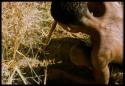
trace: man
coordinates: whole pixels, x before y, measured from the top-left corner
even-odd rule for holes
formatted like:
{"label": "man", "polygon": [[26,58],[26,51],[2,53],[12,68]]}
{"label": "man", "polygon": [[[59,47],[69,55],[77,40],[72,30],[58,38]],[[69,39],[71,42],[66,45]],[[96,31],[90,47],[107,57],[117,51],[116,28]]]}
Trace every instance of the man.
{"label": "man", "polygon": [[[105,2],[101,3],[87,2],[89,3],[83,2],[59,2],[53,1],[51,7],[51,14],[56,21],[68,31],[77,33],[78,32],[82,32],[87,34],[91,36],[92,46],[91,59],[92,67],[94,72],[95,80],[95,84],[108,84],[110,76],[110,73],[108,65],[110,63],[117,63],[122,64],[123,58],[123,12],[122,12],[123,10],[121,6],[116,2]],[[90,13],[92,10],[93,14]]]}

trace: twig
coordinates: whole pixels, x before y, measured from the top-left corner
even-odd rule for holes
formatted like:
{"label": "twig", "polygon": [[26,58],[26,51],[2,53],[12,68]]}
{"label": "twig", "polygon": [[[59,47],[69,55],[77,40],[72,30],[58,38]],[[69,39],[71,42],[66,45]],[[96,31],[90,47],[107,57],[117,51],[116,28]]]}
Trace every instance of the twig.
{"label": "twig", "polygon": [[45,73],[44,76],[45,74],[44,81],[44,85],[46,85],[47,77],[47,67],[46,65],[44,72]]}
{"label": "twig", "polygon": [[23,81],[25,85],[29,83],[28,82],[24,76],[22,74],[18,67],[17,68],[17,65],[15,69]]}
{"label": "twig", "polygon": [[7,84],[12,84],[14,74],[15,74],[16,71],[15,68],[9,79],[8,80]]}
{"label": "twig", "polygon": [[44,51],[49,43],[51,36],[56,27],[57,23],[58,22],[54,20],[53,25],[52,23],[52,27],[46,40],[45,41],[44,45],[43,50]]}

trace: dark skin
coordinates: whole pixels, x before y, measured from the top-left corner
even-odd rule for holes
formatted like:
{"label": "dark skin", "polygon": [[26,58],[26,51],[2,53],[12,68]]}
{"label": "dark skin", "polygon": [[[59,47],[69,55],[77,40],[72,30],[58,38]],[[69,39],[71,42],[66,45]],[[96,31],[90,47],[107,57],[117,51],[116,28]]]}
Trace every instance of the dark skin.
{"label": "dark skin", "polygon": [[[68,23],[70,24],[64,25],[61,21],[61,26],[65,27],[63,28],[71,32],[76,32],[74,33],[80,32],[89,34],[91,37],[92,45],[91,60],[92,68],[94,72],[95,78],[95,84],[107,84],[109,83],[110,73],[108,66],[109,63],[115,63],[122,64],[123,58],[123,10],[121,6],[116,2],[104,2],[105,9],[105,13],[104,15],[99,17],[95,17],[90,14],[87,12],[86,11],[86,15],[82,16],[80,20],[83,23],[78,25]],[[71,29],[68,29],[69,28]]]}

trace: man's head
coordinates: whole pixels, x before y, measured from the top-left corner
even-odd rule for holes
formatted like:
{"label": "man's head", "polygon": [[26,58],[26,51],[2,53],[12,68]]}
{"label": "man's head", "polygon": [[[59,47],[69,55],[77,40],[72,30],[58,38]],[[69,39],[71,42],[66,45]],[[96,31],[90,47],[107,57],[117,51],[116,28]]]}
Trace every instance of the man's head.
{"label": "man's head", "polygon": [[84,2],[60,2],[62,1],[58,2],[53,1],[51,7],[51,14],[54,19],[61,23],[66,24],[64,25],[75,24],[75,25],[78,24],[76,25],[80,24],[80,19],[81,19],[84,14],[85,16],[85,14],[87,10],[87,4]]}

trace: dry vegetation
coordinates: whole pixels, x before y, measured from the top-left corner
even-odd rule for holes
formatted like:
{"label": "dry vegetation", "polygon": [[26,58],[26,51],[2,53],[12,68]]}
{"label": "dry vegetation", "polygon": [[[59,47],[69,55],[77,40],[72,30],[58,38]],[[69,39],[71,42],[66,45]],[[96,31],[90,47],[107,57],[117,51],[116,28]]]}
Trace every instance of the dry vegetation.
{"label": "dry vegetation", "polygon": [[[37,84],[44,83],[42,82],[46,83],[45,79],[46,77],[44,73],[42,74],[44,75],[37,75],[36,72],[33,68],[34,66],[37,67],[39,65],[46,68],[47,65],[55,64],[55,60],[54,59],[48,60],[44,60],[40,61],[36,58],[38,58],[37,51],[35,53],[32,50],[34,47],[35,46],[42,44],[44,44],[43,39],[43,38],[47,37],[48,34],[51,27],[52,22],[53,24],[53,19],[50,14],[50,8],[51,2],[3,2],[2,5],[2,84],[19,84],[13,81],[17,81],[18,79],[19,77],[22,81],[22,84],[31,84],[26,80],[29,78],[30,78],[36,82]],[[80,36],[80,32],[79,34],[73,34],[69,33],[62,29],[61,28],[61,27],[57,25],[57,28],[52,36],[52,38],[72,37],[76,37]],[[22,69],[27,66],[30,70],[28,71],[31,72],[31,76],[29,77],[24,77],[25,72],[22,72]],[[22,45],[28,47],[28,50],[26,50],[24,51],[28,53],[28,52],[30,49],[32,51],[32,55],[30,56],[25,55],[22,50],[25,48],[20,45]],[[43,80],[41,80],[40,76],[43,77]],[[32,58],[27,58],[29,57],[34,57]],[[36,79],[37,77],[37,81]]]}
{"label": "dry vegetation", "polygon": [[[44,56],[39,56],[38,52],[40,52],[41,48],[40,44],[41,45],[44,45],[44,40],[47,36],[51,28],[52,22],[53,24],[53,19],[50,14],[50,8],[51,2],[2,2],[2,80],[2,84],[33,84],[30,82],[34,82],[36,84],[46,84],[47,75],[47,71],[48,65],[53,65],[61,63],[61,61],[58,61],[54,58],[48,59],[44,59],[47,58],[43,55]],[[78,33],[76,34],[67,32],[57,25],[56,29],[52,35],[51,39],[52,38],[61,38],[65,37],[78,38],[83,38],[86,40],[85,42],[89,43],[89,36]],[[39,61],[39,57],[43,59]],[[38,67],[43,69],[35,69],[38,68]],[[34,50],[35,47],[38,50]],[[45,54],[47,53],[45,52],[44,52]],[[29,53],[30,51],[30,55]]]}

